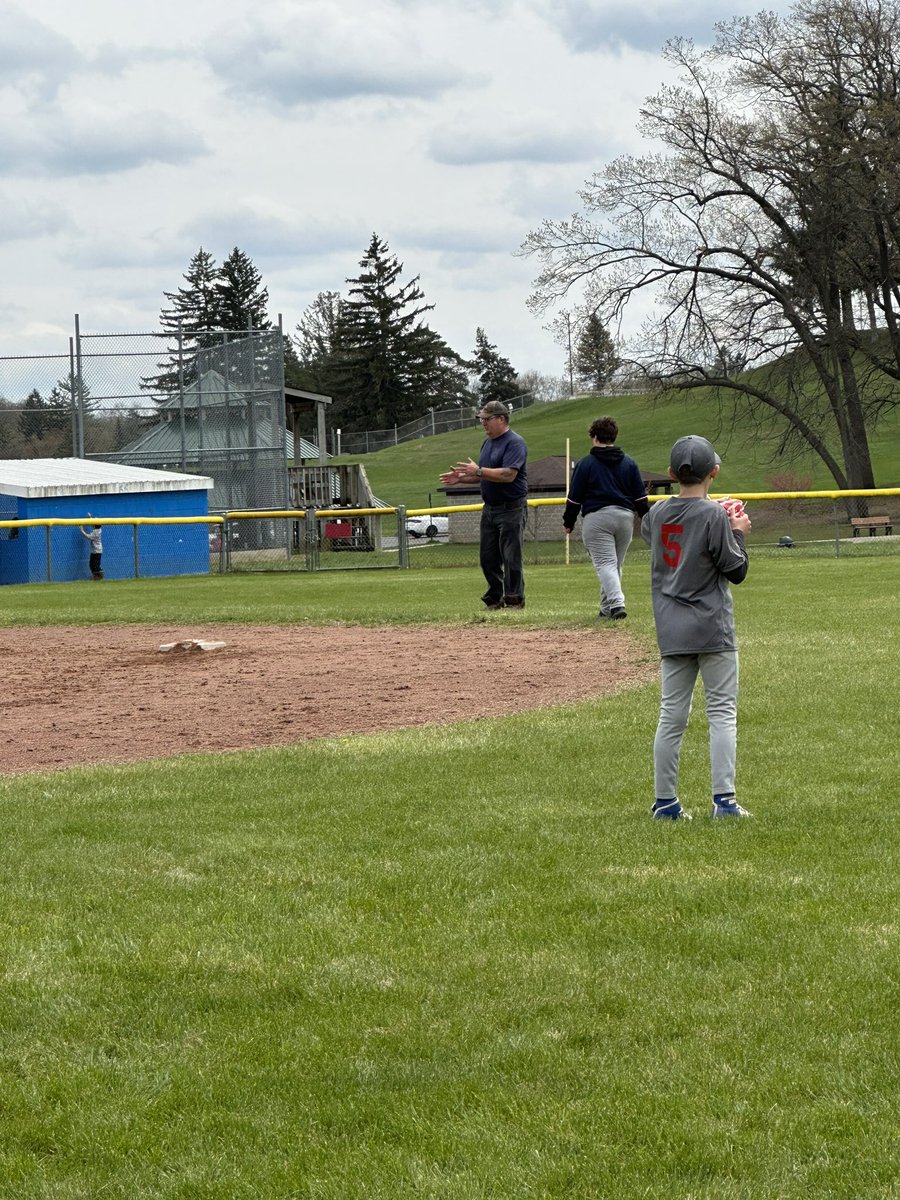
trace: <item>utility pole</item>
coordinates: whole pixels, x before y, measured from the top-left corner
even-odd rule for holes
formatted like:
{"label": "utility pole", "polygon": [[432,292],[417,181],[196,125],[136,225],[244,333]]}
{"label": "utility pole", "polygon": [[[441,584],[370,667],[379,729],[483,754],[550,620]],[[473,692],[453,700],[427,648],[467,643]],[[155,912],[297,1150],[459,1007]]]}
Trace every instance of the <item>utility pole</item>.
{"label": "utility pole", "polygon": [[567,310],[564,314],[567,337],[567,346],[568,356],[567,356],[569,380],[569,392],[570,398],[574,397],[574,385],[573,364],[572,347],[571,324],[571,315]]}

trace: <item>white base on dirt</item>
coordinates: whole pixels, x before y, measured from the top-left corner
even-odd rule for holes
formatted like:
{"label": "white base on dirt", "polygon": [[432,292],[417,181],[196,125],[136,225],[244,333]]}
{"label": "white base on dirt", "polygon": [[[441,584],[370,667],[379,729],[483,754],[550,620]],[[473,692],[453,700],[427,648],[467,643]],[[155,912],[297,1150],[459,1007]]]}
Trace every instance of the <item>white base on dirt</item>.
{"label": "white base on dirt", "polygon": [[211,651],[223,648],[227,645],[224,641],[206,641],[195,639],[190,639],[181,641],[159,645],[159,652],[168,652],[172,651],[183,652],[188,652]]}

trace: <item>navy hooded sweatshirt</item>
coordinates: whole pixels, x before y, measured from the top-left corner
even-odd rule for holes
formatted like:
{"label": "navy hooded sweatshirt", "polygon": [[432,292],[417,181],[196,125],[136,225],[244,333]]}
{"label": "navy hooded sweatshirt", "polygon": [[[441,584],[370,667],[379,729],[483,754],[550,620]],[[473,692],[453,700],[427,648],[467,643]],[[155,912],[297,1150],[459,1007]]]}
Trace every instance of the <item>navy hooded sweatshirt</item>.
{"label": "navy hooded sweatshirt", "polygon": [[650,511],[645,489],[637,463],[617,447],[600,447],[594,446],[586,457],[578,461],[572,474],[563,519],[564,528],[573,528],[580,509],[583,516],[605,507],[613,506],[631,510],[641,517]]}

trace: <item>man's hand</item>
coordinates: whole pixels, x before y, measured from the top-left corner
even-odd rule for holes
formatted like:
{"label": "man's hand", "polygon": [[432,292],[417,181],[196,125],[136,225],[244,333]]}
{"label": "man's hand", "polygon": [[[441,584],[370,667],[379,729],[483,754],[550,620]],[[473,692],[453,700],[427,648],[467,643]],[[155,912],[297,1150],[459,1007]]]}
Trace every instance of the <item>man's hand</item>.
{"label": "man's hand", "polygon": [[439,477],[441,482],[446,485],[450,485],[463,482],[474,482],[477,478],[478,464],[471,459],[465,462],[458,462],[447,472],[442,473]]}

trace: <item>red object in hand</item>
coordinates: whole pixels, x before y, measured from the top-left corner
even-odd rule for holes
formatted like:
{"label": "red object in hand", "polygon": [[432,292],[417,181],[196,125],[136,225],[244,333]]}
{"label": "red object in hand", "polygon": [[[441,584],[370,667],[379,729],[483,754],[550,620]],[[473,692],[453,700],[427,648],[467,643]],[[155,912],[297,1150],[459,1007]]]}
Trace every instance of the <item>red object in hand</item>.
{"label": "red object in hand", "polygon": [[717,500],[725,509],[729,516],[734,517],[739,517],[743,515],[745,510],[744,505],[742,500],[729,497],[724,497]]}

